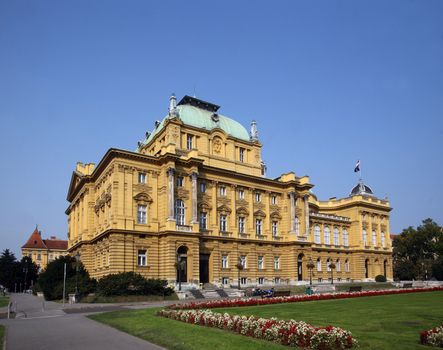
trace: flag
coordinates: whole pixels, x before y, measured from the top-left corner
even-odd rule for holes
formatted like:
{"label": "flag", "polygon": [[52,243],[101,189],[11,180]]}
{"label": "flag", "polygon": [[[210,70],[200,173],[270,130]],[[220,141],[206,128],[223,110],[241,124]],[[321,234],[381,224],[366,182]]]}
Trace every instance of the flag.
{"label": "flag", "polygon": [[360,170],[360,161],[358,160],[355,166],[354,171],[355,172],[359,172]]}

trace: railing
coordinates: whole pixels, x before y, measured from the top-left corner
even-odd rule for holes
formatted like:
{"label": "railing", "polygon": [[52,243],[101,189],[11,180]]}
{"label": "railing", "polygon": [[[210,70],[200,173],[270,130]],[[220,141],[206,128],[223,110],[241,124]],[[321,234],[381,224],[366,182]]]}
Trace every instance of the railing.
{"label": "railing", "polygon": [[350,218],[341,216],[326,214],[320,213],[316,213],[312,212],[308,215],[310,215],[310,217],[315,217],[329,219],[341,221],[348,222],[350,222]]}

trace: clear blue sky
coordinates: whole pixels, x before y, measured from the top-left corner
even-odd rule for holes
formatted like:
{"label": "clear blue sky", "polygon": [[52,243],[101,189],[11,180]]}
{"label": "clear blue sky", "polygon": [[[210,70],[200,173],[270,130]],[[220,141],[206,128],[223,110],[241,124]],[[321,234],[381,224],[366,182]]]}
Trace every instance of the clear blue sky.
{"label": "clear blue sky", "polygon": [[210,4],[206,1],[14,1],[0,1],[0,145],[2,150],[0,192],[0,249],[10,248],[20,257],[19,250],[37,223],[45,236],[66,237],[67,219],[64,213],[67,206],[66,195],[71,175],[77,161],[98,162],[109,147],[133,150],[146,131],[166,114],[169,95],[174,91],[178,97],[189,94],[222,106],[221,113],[232,117],[248,127],[252,119],[257,120],[265,158],[271,178],[292,170],[298,175],[309,175],[318,198],[345,197],[357,181],[353,168],[356,160],[361,159],[364,179],[380,198],[388,196],[393,207],[391,224],[394,234],[430,216],[442,225],[443,175],[443,1],[331,1],[226,1]]}

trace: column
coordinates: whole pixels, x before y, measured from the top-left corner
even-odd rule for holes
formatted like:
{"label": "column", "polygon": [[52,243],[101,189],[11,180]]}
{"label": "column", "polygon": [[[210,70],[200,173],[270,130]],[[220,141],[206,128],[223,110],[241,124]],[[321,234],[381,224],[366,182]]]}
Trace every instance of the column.
{"label": "column", "polygon": [[295,217],[296,199],[296,194],[294,191],[290,191],[292,192],[289,192],[290,202],[290,233],[295,233]]}
{"label": "column", "polygon": [[174,175],[175,169],[170,167],[167,171],[168,179],[168,221],[173,221],[175,220],[174,207]]}
{"label": "column", "polygon": [[197,172],[193,172],[191,175],[192,193],[192,217],[191,224],[195,224],[198,223],[197,206],[197,180],[198,174]]}
{"label": "column", "polygon": [[305,219],[305,235],[308,236],[309,234],[310,227],[309,220],[309,205],[308,201],[309,199],[309,195],[307,194],[303,197],[304,201]]}

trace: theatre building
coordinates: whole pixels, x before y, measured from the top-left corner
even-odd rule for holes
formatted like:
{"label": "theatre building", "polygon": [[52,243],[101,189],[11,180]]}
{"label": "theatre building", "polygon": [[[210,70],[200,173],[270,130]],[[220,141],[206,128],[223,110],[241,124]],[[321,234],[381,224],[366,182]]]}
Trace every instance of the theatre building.
{"label": "theatre building", "polygon": [[311,276],[314,282],[327,282],[331,277],[331,266],[335,281],[369,281],[381,274],[392,280],[392,250],[389,226],[390,205],[387,201],[376,197],[371,188],[360,181],[345,198],[321,201],[313,194],[309,176],[298,177],[292,171],[273,179],[266,177],[266,167],[261,157],[261,147],[256,124],[252,121],[250,133],[238,122],[219,113],[219,106],[188,96],[183,97],[179,103],[171,95],[168,114],[162,121],[156,121],[152,132],[148,132],[135,151],[109,149],[98,165],[78,163],[72,177],[68,192],[68,250],[73,256],[79,251],[82,261],[92,277],[99,278],[108,274],[132,270],[149,278],[163,278],[174,284],[179,280],[190,286],[209,282],[218,285],[237,285],[239,273],[238,264],[242,265],[240,276],[242,286],[306,283]]}

